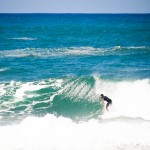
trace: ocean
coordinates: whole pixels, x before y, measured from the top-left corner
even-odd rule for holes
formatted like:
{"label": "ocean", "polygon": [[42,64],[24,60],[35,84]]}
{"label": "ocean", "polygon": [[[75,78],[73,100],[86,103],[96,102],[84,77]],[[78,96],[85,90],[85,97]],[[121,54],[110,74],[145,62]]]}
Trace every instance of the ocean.
{"label": "ocean", "polygon": [[[126,150],[150,150],[150,42],[150,14],[0,14],[0,149],[3,150]],[[103,94],[112,99],[112,104],[109,108],[109,112],[105,111],[106,103],[102,106],[101,101],[100,94]]]}

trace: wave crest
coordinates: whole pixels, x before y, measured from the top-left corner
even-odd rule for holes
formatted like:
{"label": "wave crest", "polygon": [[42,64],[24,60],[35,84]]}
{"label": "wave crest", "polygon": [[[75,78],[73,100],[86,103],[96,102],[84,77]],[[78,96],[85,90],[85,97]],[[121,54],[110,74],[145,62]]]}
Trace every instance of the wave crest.
{"label": "wave crest", "polygon": [[[139,50],[150,50],[150,48],[145,46],[139,47],[126,47],[116,46],[114,47],[107,48],[103,48],[85,47],[75,47],[57,48],[27,48],[23,49],[7,50],[0,51],[0,57],[36,57],[54,57],[71,56],[93,56],[110,55],[128,55],[128,51],[131,50],[129,51],[133,50],[133,53],[139,53]],[[137,52],[135,51],[138,50]]]}

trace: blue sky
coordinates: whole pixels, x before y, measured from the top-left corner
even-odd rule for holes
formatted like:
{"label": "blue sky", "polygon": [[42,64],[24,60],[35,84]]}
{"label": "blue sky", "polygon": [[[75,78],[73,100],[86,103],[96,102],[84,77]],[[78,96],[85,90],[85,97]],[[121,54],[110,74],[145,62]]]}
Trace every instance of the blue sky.
{"label": "blue sky", "polygon": [[150,13],[150,0],[0,0],[0,13]]}

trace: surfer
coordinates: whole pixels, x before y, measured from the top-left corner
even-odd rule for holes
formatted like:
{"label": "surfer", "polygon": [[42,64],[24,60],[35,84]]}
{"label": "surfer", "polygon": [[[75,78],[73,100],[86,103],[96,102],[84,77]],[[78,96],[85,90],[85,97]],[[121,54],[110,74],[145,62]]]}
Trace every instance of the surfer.
{"label": "surfer", "polygon": [[105,97],[102,93],[100,96],[103,100],[102,99],[102,103],[103,105],[105,100],[107,102],[106,109],[108,112],[108,106],[112,104],[112,100],[106,96]]}

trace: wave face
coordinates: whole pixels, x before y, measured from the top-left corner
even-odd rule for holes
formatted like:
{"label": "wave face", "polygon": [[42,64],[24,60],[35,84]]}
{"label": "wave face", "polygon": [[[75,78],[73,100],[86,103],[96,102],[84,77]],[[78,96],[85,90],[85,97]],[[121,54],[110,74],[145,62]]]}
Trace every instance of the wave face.
{"label": "wave face", "polygon": [[25,82],[27,83],[11,81],[10,83],[1,84],[1,91],[0,95],[2,100],[1,103],[1,115],[5,118],[10,117],[15,119],[15,117],[37,114],[38,116],[47,114],[48,113],[56,114],[60,116],[61,115],[66,117],[77,118],[77,119],[81,117],[87,119],[88,117],[97,116],[99,111],[100,111],[101,107],[98,101],[98,97],[96,96],[94,91],[95,89],[95,81],[93,77],[83,77],[79,78],[75,78],[57,79],[52,79],[33,82]]}
{"label": "wave face", "polygon": [[95,76],[87,77],[70,78],[60,79],[52,79],[33,82],[25,82],[27,83],[11,81],[10,83],[1,84],[1,94],[0,92],[1,104],[0,115],[4,120],[8,118],[17,119],[17,118],[29,115],[35,115],[39,116],[44,115],[48,113],[54,114],[60,116],[68,117],[79,121],[82,120],[86,120],[92,118],[99,118],[103,113],[103,107],[100,103],[100,99],[99,97],[100,93],[107,93],[113,101],[113,104],[110,117],[108,114],[102,116],[107,118],[112,117],[126,117],[141,118],[146,120],[150,120],[149,100],[150,98],[150,83],[149,79],[142,80],[128,81],[110,81],[100,79],[97,75],[93,75]]}
{"label": "wave face", "polygon": [[[132,15],[126,14],[122,15],[98,14],[0,14],[0,113],[0,150],[99,150],[150,150],[150,45],[149,38],[150,36],[150,14],[136,15]],[[106,111],[106,103],[102,106],[100,96],[102,93],[112,99],[112,104],[109,108],[109,112]]]}

